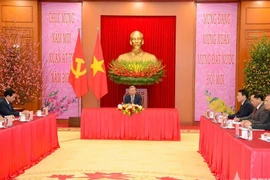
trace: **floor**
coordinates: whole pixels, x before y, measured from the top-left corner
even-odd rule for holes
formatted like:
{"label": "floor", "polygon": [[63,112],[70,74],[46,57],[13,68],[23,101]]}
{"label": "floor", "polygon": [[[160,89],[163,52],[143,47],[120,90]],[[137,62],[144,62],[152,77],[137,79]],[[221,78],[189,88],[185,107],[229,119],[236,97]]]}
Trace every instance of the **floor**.
{"label": "floor", "polygon": [[181,135],[182,140],[178,142],[162,141],[146,141],[102,140],[80,140],[80,135],[79,128],[59,128],[58,134],[61,147],[52,154],[30,169],[26,170],[24,174],[21,175],[16,179],[21,180],[61,179],[59,180],[72,179],[119,179],[126,180],[130,179],[139,180],[150,180],[154,179],[171,180],[215,180],[214,176],[210,172],[206,164],[198,151],[199,135],[198,130],[182,130]]}

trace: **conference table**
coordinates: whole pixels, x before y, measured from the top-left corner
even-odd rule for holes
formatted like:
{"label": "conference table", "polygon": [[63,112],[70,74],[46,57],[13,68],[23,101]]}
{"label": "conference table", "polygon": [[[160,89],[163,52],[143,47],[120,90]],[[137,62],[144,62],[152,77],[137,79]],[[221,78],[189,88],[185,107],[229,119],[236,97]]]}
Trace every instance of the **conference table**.
{"label": "conference table", "polygon": [[179,114],[177,109],[171,108],[147,108],[140,112],[129,117],[128,115],[123,115],[121,111],[117,110],[117,108],[85,108],[82,110],[81,121],[81,139],[110,139],[133,140],[163,140],[180,141],[180,129]]}
{"label": "conference table", "polygon": [[235,133],[235,129],[226,129],[220,128],[220,124],[213,123],[212,121],[204,117],[200,117],[200,132],[199,151],[204,158],[208,164],[211,171],[216,177],[216,179],[226,180],[228,179],[247,180],[270,179],[270,173],[269,169],[270,165],[270,143],[259,139],[261,135],[266,131],[253,131],[253,140],[250,141],[239,138],[234,137]]}
{"label": "conference table", "polygon": [[55,114],[49,114],[49,116],[39,117],[34,116],[33,121],[27,122],[13,121],[13,126],[8,128],[4,128],[0,129],[0,157],[1,161],[0,166],[0,179],[13,179],[20,174],[37,163],[57,149],[59,146],[57,131],[56,116]]}

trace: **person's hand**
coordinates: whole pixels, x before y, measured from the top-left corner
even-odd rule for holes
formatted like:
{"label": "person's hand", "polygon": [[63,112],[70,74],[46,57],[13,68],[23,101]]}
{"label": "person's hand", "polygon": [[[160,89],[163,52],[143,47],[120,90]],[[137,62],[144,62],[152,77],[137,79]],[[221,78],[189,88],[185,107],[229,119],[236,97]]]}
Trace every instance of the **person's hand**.
{"label": "person's hand", "polygon": [[236,122],[239,122],[240,120],[240,118],[234,118],[235,123]]}
{"label": "person's hand", "polygon": [[0,115],[0,121],[4,121],[6,119]]}
{"label": "person's hand", "polygon": [[228,118],[223,116],[222,119],[223,122]]}
{"label": "person's hand", "polygon": [[228,113],[222,113],[223,117],[227,117],[226,118],[228,117]]}
{"label": "person's hand", "polygon": [[249,121],[248,120],[244,121],[242,125],[244,125],[242,126],[247,128],[251,126],[253,124]]}
{"label": "person's hand", "polygon": [[30,113],[28,110],[24,110],[25,111],[21,111],[23,112],[21,113],[26,115]]}
{"label": "person's hand", "polygon": [[241,125],[243,128],[246,120],[242,120],[244,121],[241,121]]}

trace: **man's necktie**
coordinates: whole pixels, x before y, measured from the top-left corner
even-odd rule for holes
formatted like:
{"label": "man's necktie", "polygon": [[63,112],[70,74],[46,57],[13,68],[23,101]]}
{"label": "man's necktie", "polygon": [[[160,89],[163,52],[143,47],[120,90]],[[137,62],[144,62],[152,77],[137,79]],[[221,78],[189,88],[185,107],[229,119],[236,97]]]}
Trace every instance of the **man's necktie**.
{"label": "man's necktie", "polygon": [[134,96],[135,95],[131,96],[131,103],[134,104]]}
{"label": "man's necktie", "polygon": [[9,104],[8,103],[9,110],[12,111],[11,105]]}
{"label": "man's necktie", "polygon": [[253,114],[255,117],[257,110],[257,108],[256,107]]}
{"label": "man's necktie", "polygon": [[243,106],[244,105],[241,105],[239,111],[241,111],[241,110]]}

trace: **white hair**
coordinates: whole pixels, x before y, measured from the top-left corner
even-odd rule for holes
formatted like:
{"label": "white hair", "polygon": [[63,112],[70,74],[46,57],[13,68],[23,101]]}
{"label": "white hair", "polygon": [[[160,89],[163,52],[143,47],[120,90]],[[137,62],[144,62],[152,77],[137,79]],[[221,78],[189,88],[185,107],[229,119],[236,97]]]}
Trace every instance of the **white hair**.
{"label": "white hair", "polygon": [[135,88],[136,91],[136,87],[132,85],[133,86],[128,87],[130,88],[128,89]]}

